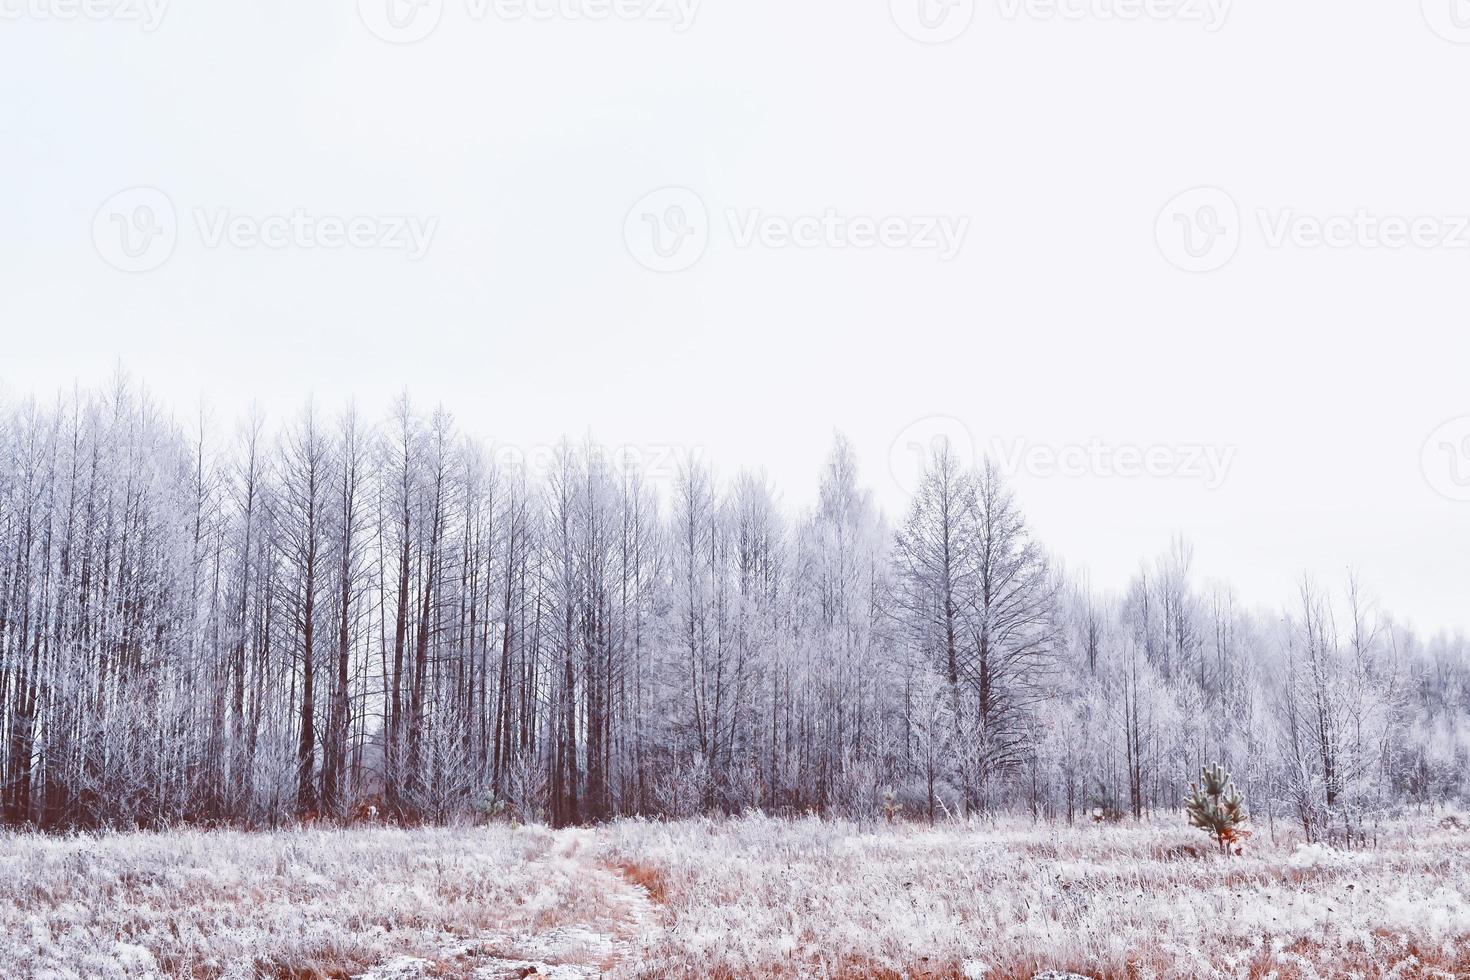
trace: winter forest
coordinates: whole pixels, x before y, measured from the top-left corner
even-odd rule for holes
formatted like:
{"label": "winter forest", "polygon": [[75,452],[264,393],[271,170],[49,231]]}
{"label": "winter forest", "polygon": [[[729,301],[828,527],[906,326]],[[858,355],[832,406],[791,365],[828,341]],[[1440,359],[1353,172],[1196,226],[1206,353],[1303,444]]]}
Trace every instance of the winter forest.
{"label": "winter forest", "polygon": [[1024,506],[992,464],[967,469],[946,445],[936,445],[907,513],[882,515],[865,488],[863,465],[840,435],[812,469],[816,504],[796,511],[759,472],[726,473],[694,461],[657,493],[633,456],[582,441],[562,444],[536,472],[509,463],[446,413],[402,399],[384,411],[303,409],[295,418],[187,425],[121,377],[104,388],[47,402],[11,398],[0,409],[0,797],[4,824],[50,829],[230,824],[249,828],[374,816],[410,823],[499,818],[575,826],[627,815],[687,816],[748,811],[870,819],[887,811],[917,822],[1002,813],[1070,823],[1179,808],[1201,766],[1222,761],[1250,803],[1253,819],[1349,846],[1403,810],[1464,799],[1470,756],[1470,655],[1461,637],[1418,636],[1372,600],[1372,568],[1302,583],[1289,608],[1247,609],[1231,586],[1200,580],[1185,529],[1163,554],[1141,555],[1136,576],[1121,594],[1097,593],[1030,532]]}

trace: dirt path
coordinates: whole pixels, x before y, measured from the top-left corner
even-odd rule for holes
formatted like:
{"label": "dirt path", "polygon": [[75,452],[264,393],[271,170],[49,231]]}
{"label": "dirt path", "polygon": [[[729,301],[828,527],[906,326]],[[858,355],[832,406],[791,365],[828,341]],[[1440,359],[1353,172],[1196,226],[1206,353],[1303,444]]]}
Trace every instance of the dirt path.
{"label": "dirt path", "polygon": [[591,975],[622,975],[630,973],[637,963],[642,945],[653,933],[661,928],[659,910],[647,887],[631,878],[626,869],[611,865],[598,856],[597,832],[592,829],[580,828],[560,831],[552,854],[576,862],[581,872],[595,884],[591,886],[602,895],[611,921],[611,935],[600,937],[609,941],[609,956],[599,964],[601,972]]}
{"label": "dirt path", "polygon": [[427,980],[431,978],[463,978],[467,980],[519,980],[530,977],[577,980],[601,977],[634,977],[645,940],[661,928],[659,909],[645,886],[629,878],[627,870],[610,865],[599,859],[596,832],[590,828],[558,831],[544,858],[583,881],[591,894],[599,895],[604,913],[594,922],[563,925],[546,931],[513,935],[494,935],[454,941],[443,949],[422,955],[399,957],[363,975],[357,980]]}

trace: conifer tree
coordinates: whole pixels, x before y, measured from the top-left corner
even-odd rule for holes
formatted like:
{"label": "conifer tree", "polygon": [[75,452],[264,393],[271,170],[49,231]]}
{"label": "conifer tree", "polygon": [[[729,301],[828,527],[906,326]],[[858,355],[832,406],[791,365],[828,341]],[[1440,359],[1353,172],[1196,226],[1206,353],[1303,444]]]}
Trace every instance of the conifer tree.
{"label": "conifer tree", "polygon": [[1250,834],[1246,826],[1248,818],[1243,799],[1231,781],[1230,775],[1216,762],[1202,769],[1200,783],[1191,785],[1191,796],[1186,805],[1186,813],[1191,825],[1209,833],[1216,841],[1222,853],[1229,853],[1231,846],[1244,840]]}
{"label": "conifer tree", "polygon": [[1124,814],[1115,797],[1100,778],[1095,780],[1096,790],[1088,795],[1088,805],[1090,809],[1093,822],[1113,824],[1119,823],[1124,819]]}

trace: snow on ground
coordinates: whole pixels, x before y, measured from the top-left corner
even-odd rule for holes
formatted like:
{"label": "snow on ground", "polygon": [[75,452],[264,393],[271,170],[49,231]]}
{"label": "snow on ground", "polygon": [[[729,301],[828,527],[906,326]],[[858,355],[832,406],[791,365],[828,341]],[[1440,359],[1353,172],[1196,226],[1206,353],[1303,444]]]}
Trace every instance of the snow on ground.
{"label": "snow on ground", "polygon": [[645,895],[579,845],[581,831],[556,834],[541,828],[307,830],[254,834],[228,831],[124,834],[59,838],[22,835],[0,836],[0,978],[300,977],[365,975],[386,978],[525,975],[521,964],[557,966],[561,977],[592,976],[620,961],[634,932],[646,931]]}
{"label": "snow on ground", "polygon": [[300,830],[258,834],[193,831],[67,837],[0,836],[0,978],[294,977],[427,978],[797,976],[1029,977],[1051,970],[1097,977],[1470,976],[1470,835],[1426,821],[1387,828],[1375,848],[1351,852],[1258,834],[1242,859],[1211,855],[1202,836],[1179,826],[1064,827],[1011,823],[927,828],[749,817],[672,823],[626,821],[593,830],[514,828]]}
{"label": "snow on ground", "polygon": [[1222,858],[1199,833],[1180,826],[1063,827],[1025,824],[977,825],[967,828],[866,828],[811,819],[787,822],[752,816],[735,822],[621,823],[608,830],[608,851],[615,860],[639,863],[667,903],[669,927],[643,951],[644,967],[661,976],[699,976],[722,971],[753,976],[795,966],[813,973],[1029,977],[1049,969],[1109,977],[1402,976],[1470,976],[1470,834],[1439,829],[1430,821],[1386,830],[1377,848],[1348,853],[1284,838],[1273,846],[1260,831],[1243,858]]}

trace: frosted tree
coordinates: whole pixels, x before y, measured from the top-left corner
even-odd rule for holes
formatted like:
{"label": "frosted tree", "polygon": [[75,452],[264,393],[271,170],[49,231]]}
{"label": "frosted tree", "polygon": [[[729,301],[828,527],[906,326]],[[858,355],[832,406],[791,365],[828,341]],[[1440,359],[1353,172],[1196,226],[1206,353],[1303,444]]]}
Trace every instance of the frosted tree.
{"label": "frosted tree", "polygon": [[1032,537],[1011,491],[992,461],[986,460],[977,476],[977,508],[975,526],[975,574],[969,621],[974,647],[969,663],[974,696],[979,747],[979,787],[981,806],[990,806],[991,781],[1012,772],[1034,745],[1031,714],[1046,697],[1042,681],[1053,665],[1056,588],[1043,553]]}
{"label": "frosted tree", "polygon": [[[907,518],[897,535],[894,551],[894,583],[892,607],[906,640],[943,680],[949,701],[948,719],[955,726],[954,741],[959,742],[963,717],[962,683],[971,659],[970,640],[974,634],[968,618],[974,607],[976,494],[973,476],[965,471],[948,441],[935,445]],[[973,772],[962,764],[960,775],[966,803],[972,798]]]}
{"label": "frosted tree", "polygon": [[326,576],[326,544],[329,531],[327,511],[331,494],[330,448],[314,407],[309,405],[285,439],[281,452],[281,546],[283,562],[288,570],[284,585],[298,667],[297,764],[296,810],[300,816],[316,813],[321,803],[316,775],[317,738],[316,731],[317,700],[316,682],[323,611],[319,608]]}
{"label": "frosted tree", "polygon": [[839,435],[821,473],[816,511],[802,529],[797,553],[798,610],[813,658],[810,667],[815,731],[821,733],[816,743],[816,804],[823,808],[833,805],[850,808],[864,778],[859,770],[868,765],[873,733],[881,721],[879,692],[882,638],[879,597],[885,589],[883,542],[886,533],[868,494],[859,483],[856,457],[848,440]]}
{"label": "frosted tree", "polygon": [[969,469],[939,443],[896,536],[888,537],[850,445],[840,439],[822,466],[813,506],[793,514],[768,479],[748,472],[721,488],[706,465],[691,466],[662,498],[630,453],[615,462],[591,439],[554,456],[546,473],[491,460],[440,411],[422,418],[403,397],[381,417],[349,411],[335,424],[310,409],[282,425],[254,415],[226,441],[178,424],[124,375],[102,390],[0,404],[0,821],[62,829],[207,821],[260,826],[312,815],[345,820],[374,805],[388,819],[452,820],[486,812],[571,823],[625,814],[682,815],[755,806],[787,814],[812,807],[868,820],[882,815],[888,785],[911,818],[1024,809],[1040,819],[1072,817],[1099,779],[1122,811],[1178,806],[1185,776],[1210,759],[1234,770],[1263,819],[1289,813],[1311,835],[1357,845],[1393,807],[1434,804],[1470,794],[1463,757],[1470,735],[1470,650],[1460,637],[1421,638],[1377,610],[1354,579],[1338,605],[1309,582],[1286,619],[1241,608],[1226,585],[1196,591],[1184,542],[1146,563],[1122,598],[1095,594],[1084,579],[1065,590],[995,468]]}

